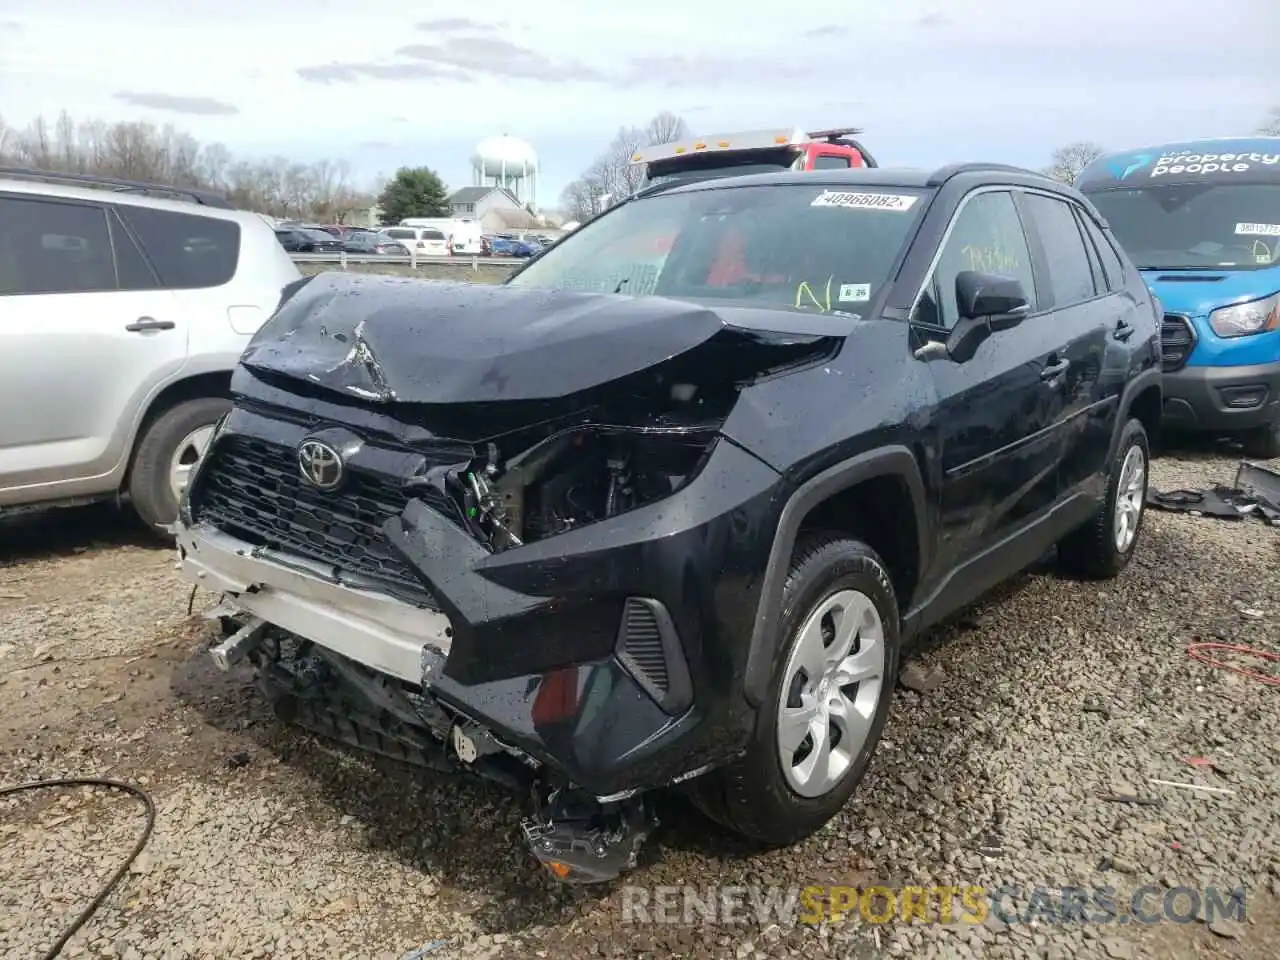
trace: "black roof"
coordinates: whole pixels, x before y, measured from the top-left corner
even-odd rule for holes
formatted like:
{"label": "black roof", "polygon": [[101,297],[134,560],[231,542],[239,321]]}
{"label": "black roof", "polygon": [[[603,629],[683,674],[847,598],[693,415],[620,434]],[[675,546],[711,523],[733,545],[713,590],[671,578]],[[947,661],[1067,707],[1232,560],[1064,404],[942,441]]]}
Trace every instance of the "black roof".
{"label": "black roof", "polygon": [[677,183],[670,191],[680,192],[754,185],[825,185],[850,188],[861,187],[894,187],[926,189],[939,187],[954,177],[963,176],[971,179],[976,185],[987,179],[994,183],[1007,183],[1070,191],[1068,187],[1044,175],[1027,169],[995,163],[959,163],[932,170],[884,167],[836,169],[808,171],[783,171],[741,175]]}

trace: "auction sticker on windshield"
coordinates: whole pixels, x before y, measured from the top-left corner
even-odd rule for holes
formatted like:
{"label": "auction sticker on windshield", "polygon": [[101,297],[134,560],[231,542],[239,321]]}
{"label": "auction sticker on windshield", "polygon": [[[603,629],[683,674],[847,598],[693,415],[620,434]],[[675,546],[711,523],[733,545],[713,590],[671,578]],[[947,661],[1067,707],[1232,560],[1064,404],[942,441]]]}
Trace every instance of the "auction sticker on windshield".
{"label": "auction sticker on windshield", "polygon": [[868,193],[824,191],[810,205],[816,207],[840,207],[852,209],[874,209],[904,212],[910,210],[917,200],[918,196],[881,193]]}
{"label": "auction sticker on windshield", "polygon": [[1235,224],[1235,234],[1249,236],[1280,236],[1280,224],[1252,223],[1243,222]]}

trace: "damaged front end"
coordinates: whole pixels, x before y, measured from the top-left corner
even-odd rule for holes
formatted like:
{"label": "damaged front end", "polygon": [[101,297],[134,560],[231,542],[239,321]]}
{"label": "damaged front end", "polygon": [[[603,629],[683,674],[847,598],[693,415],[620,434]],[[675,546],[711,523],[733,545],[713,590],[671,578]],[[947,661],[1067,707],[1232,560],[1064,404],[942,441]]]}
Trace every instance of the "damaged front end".
{"label": "damaged front end", "polygon": [[768,331],[729,323],[716,311],[681,302],[361,277],[322,276],[298,289],[252,343],[232,381],[236,400],[193,481],[176,530],[182,567],[191,579],[224,595],[226,639],[213,654],[223,667],[249,656],[280,715],[352,745],[440,769],[469,769],[531,795],[534,809],[524,828],[533,850],[562,880],[606,880],[632,861],[648,824],[642,794],[727,761],[742,748],[747,721],[730,694],[755,608],[756,572],[768,547],[777,472],[720,432],[742,392],[760,381],[824,361],[840,342],[825,332]]}

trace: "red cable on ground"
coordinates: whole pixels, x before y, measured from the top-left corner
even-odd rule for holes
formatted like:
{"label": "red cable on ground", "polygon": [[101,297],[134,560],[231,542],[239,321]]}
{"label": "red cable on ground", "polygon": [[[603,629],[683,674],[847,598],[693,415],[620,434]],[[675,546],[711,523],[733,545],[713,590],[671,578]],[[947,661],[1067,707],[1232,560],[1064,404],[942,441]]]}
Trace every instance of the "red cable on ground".
{"label": "red cable on ground", "polygon": [[1280,654],[1258,650],[1245,645],[1218,643],[1196,643],[1188,646],[1185,651],[1189,657],[1209,666],[1237,673],[1268,686],[1280,686],[1280,675],[1270,674],[1233,665],[1206,655],[1202,651],[1214,650],[1228,652],[1252,657],[1272,663],[1280,663]]}

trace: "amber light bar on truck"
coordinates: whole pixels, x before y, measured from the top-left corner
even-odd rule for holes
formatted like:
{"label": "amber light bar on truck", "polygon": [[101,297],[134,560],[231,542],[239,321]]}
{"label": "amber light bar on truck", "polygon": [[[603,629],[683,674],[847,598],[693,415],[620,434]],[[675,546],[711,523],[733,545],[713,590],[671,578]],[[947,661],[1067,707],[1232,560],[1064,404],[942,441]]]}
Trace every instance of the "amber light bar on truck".
{"label": "amber light bar on truck", "polygon": [[862,133],[861,129],[852,127],[810,132],[797,128],[774,130],[756,130],[706,136],[644,147],[636,151],[631,158],[631,164],[644,164],[682,156],[723,151],[736,151],[774,148],[788,146],[799,146],[822,141],[838,142],[841,137]]}

